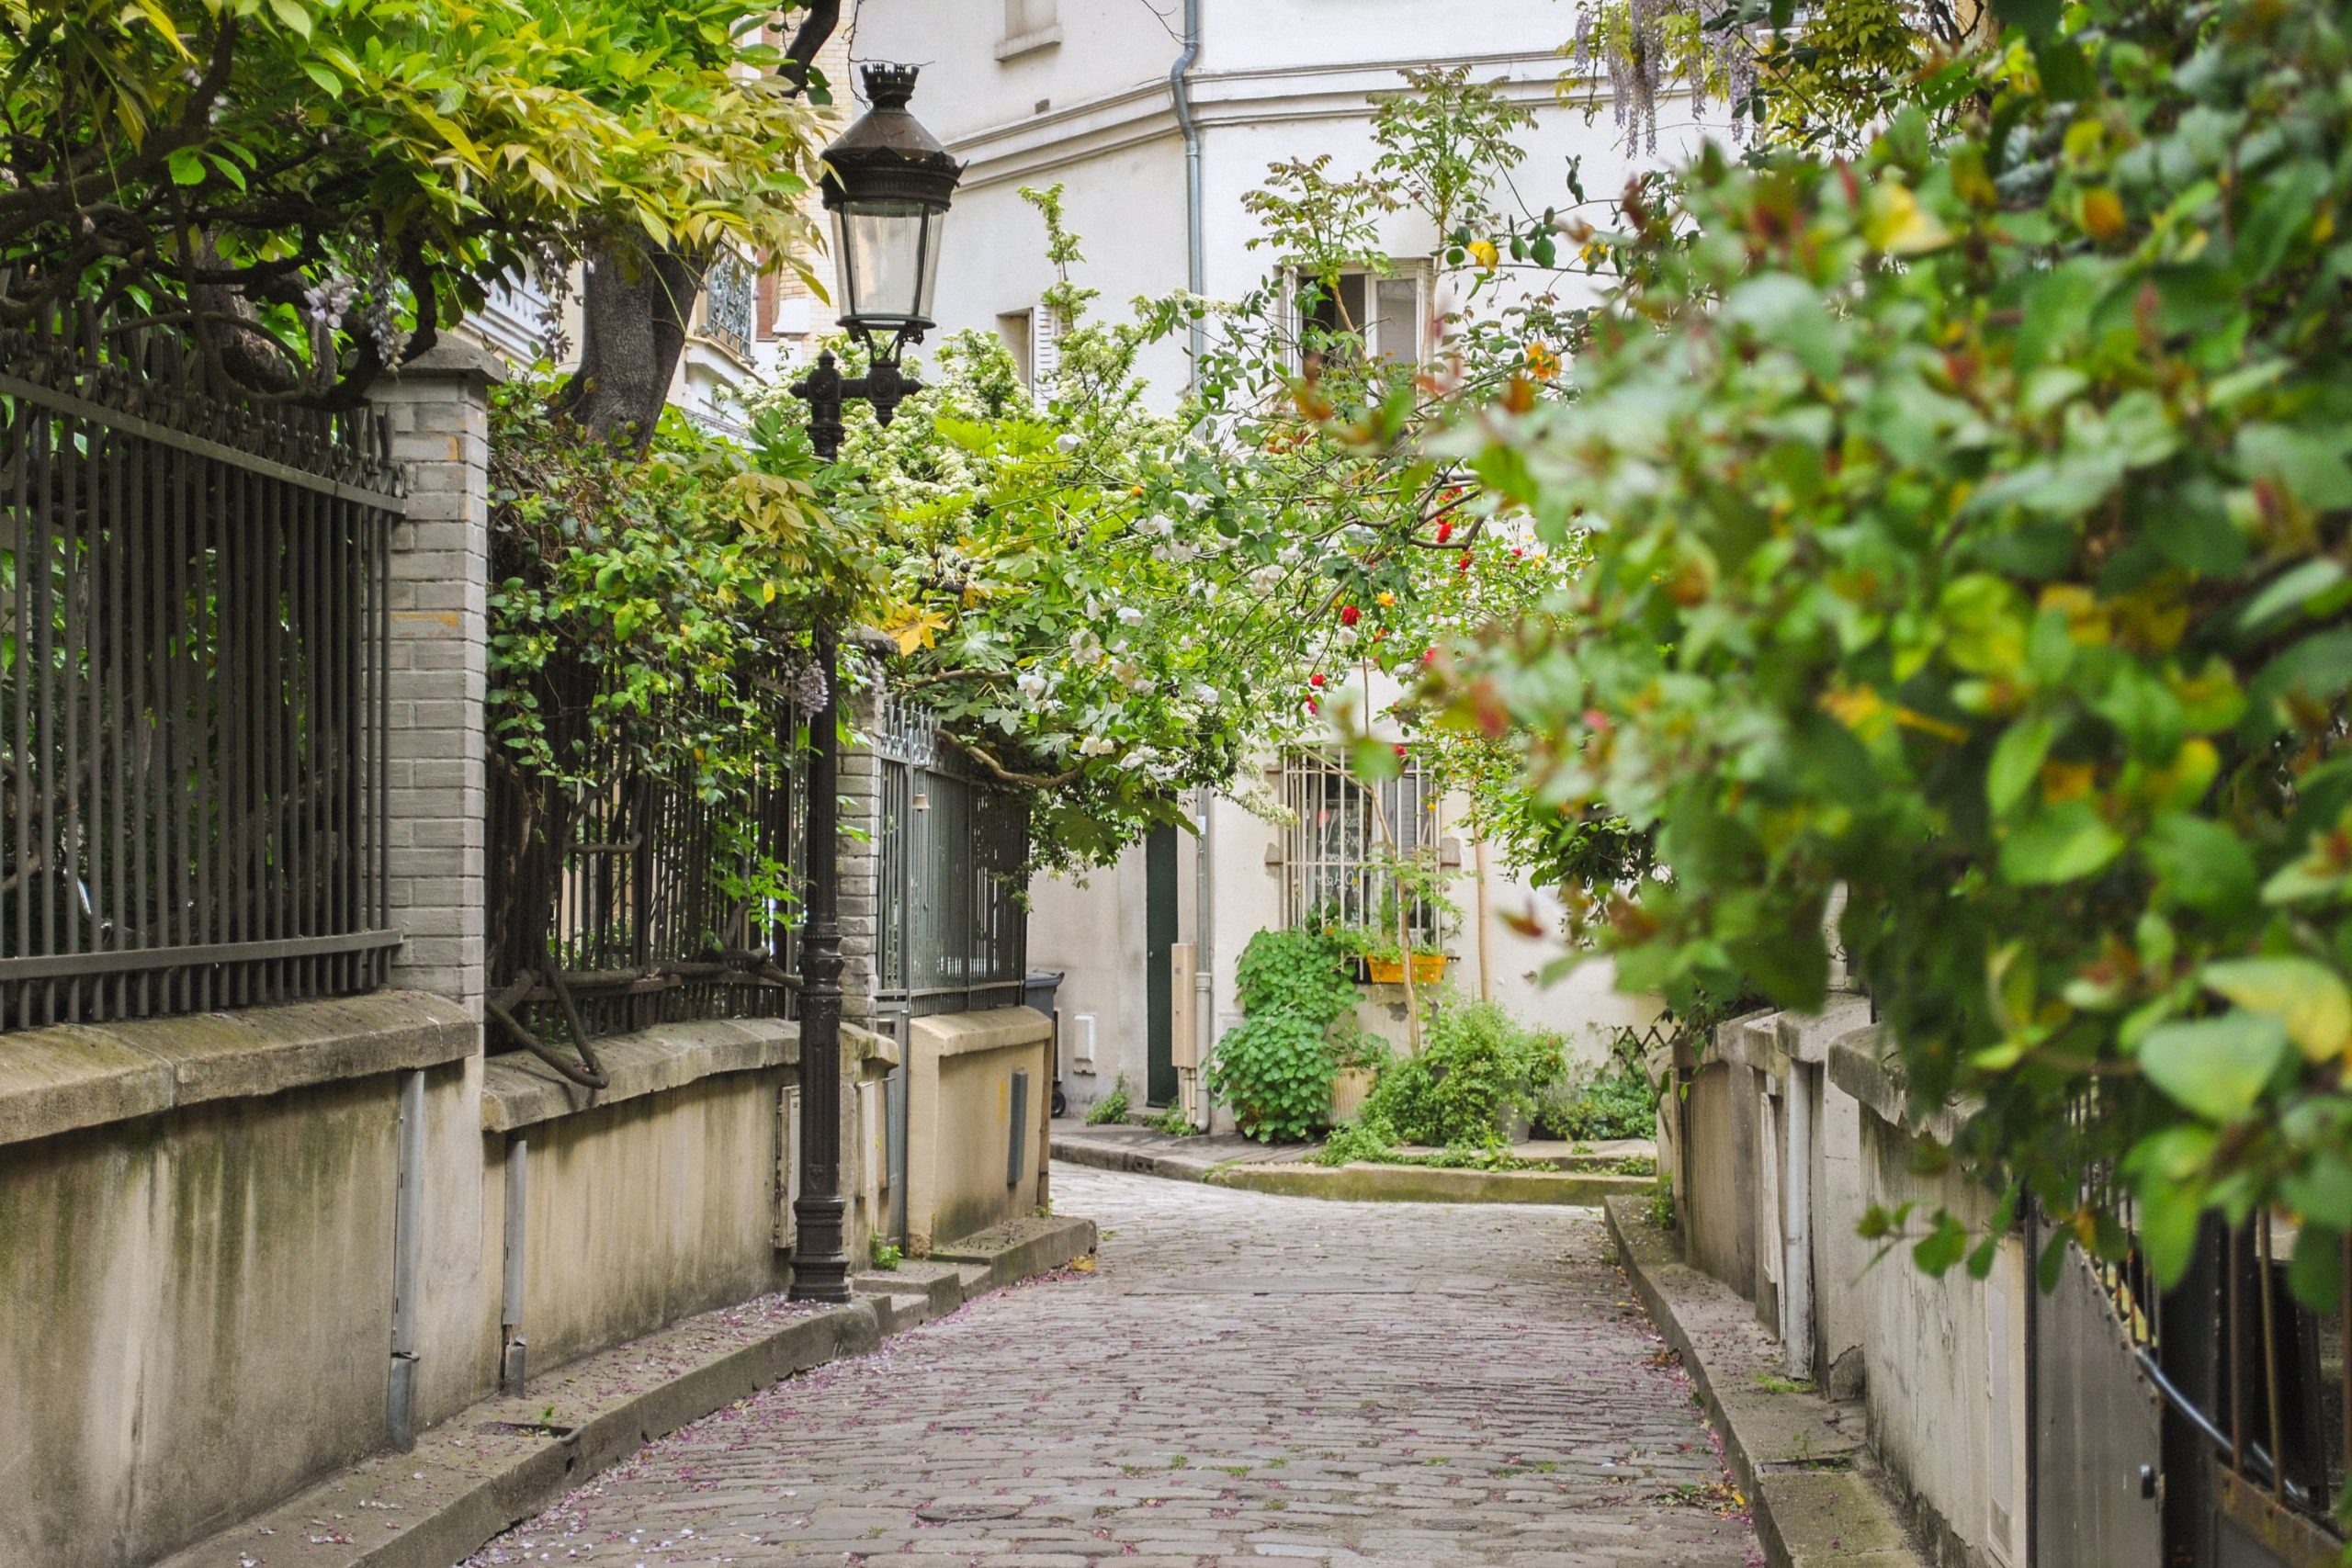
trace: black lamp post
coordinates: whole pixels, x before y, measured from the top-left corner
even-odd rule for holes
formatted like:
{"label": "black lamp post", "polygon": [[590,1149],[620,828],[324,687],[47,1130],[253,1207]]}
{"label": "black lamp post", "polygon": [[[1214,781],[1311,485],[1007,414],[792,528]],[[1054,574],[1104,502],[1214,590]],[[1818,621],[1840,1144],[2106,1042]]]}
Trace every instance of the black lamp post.
{"label": "black lamp post", "polygon": [[[865,400],[887,424],[902,399],[922,389],[899,368],[902,350],[934,324],[930,314],[944,220],[962,168],[907,110],[919,68],[873,63],[862,72],[872,107],[827,149],[823,201],[835,219],[836,257],[844,309],[839,321],[870,351],[869,370],[860,378],[843,378],[829,351],[790,390],[811,406],[810,433],[815,451],[829,463],[839,457],[843,400]],[[840,1177],[842,970],[838,913],[836,633],[820,624],[813,649],[826,694],[811,722],[806,840],[811,862],[802,960],[800,1095],[800,1194],[796,1201],[791,1298],[845,1303],[851,1295]]]}

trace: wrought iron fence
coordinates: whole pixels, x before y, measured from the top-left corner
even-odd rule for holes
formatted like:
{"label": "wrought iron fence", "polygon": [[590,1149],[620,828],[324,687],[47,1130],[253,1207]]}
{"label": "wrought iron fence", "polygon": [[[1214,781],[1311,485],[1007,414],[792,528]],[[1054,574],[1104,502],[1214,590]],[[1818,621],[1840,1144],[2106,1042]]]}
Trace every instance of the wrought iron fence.
{"label": "wrought iron fence", "polygon": [[1018,797],[986,784],[943,753],[931,716],[911,703],[886,695],[876,750],[879,761],[881,829],[876,857],[880,886],[876,999],[878,1011],[915,1016],[1016,1005],[1022,1000],[1025,971],[1025,915],[1020,874],[1027,857],[1028,812]]}
{"label": "wrought iron fence", "polygon": [[402,502],[383,419],[368,411],[334,414],[255,403],[227,388],[168,331],[83,311],[0,333],[0,1028],[199,1010],[359,991],[382,984],[391,947],[385,897],[386,580],[390,531]]}
{"label": "wrought iron fence", "polygon": [[[2165,1440],[2167,1548],[2177,1562],[2335,1561],[2344,1543],[2341,1516],[2352,1427],[2352,1237],[2307,1250],[2300,1225],[2283,1214],[2257,1211],[2234,1226],[2210,1215],[2199,1227],[2185,1278],[2171,1289],[2161,1288],[2140,1247],[2137,1205],[2110,1170],[2098,1166],[2085,1178],[2086,1198],[2120,1220],[2120,1245],[2083,1256],[2140,1366],[2163,1399],[2171,1434]],[[2290,1288],[2290,1269],[2330,1280],[2337,1304],[2324,1313],[2302,1304]],[[2094,1099],[2086,1098],[2074,1113],[2086,1125],[2100,1113]]]}
{"label": "wrought iron fence", "polygon": [[708,1018],[794,1016],[798,900],[806,851],[799,750],[788,740],[806,722],[785,697],[764,692],[763,728],[779,737],[775,757],[752,783],[748,809],[709,802],[688,784],[631,769],[615,748],[586,773],[594,784],[565,784],[502,762],[492,776],[491,1014],[503,1028],[492,1047],[532,1049],[575,1080],[594,1085],[602,1077],[593,1041],[661,1023]]}

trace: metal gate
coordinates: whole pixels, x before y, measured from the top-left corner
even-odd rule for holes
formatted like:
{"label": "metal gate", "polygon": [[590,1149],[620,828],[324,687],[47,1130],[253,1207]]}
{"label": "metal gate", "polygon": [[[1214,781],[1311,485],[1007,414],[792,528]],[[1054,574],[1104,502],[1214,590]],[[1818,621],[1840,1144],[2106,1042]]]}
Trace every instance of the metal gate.
{"label": "metal gate", "polygon": [[[2029,1367],[2032,1404],[2029,1469],[2032,1489],[2031,1562],[2038,1568],[2154,1568],[2165,1561],[2158,1478],[2163,1469],[2163,1397],[2140,1363],[2134,1331],[2122,1315],[2131,1296],[2112,1294],[2084,1256],[2070,1247],[2054,1291],[2029,1292]],[[2027,1257],[2039,1257],[2042,1237],[2030,1226]]]}
{"label": "metal gate", "polygon": [[933,716],[912,704],[886,695],[876,745],[880,766],[879,897],[876,1003],[878,1016],[915,1016],[1020,1005],[1025,984],[1025,919],[1021,876],[1027,856],[1027,809],[1021,798],[986,784],[943,753]]}

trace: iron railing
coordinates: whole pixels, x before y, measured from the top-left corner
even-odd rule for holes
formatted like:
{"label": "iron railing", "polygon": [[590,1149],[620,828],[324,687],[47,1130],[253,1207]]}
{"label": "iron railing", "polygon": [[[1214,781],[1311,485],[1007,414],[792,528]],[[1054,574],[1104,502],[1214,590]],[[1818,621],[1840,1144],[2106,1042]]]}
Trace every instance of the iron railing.
{"label": "iron railing", "polygon": [[615,746],[582,774],[594,784],[565,784],[503,761],[492,774],[491,1014],[501,1025],[492,1048],[529,1048],[582,1083],[601,1077],[592,1042],[657,1024],[716,1017],[792,1017],[797,987],[795,942],[806,850],[801,750],[791,739],[806,723],[786,697],[763,691],[761,728],[778,737],[774,757],[752,782],[748,807],[711,804],[689,784],[631,768]]}
{"label": "iron railing", "polygon": [[382,984],[396,934],[388,930],[384,831],[388,549],[401,491],[383,418],[367,411],[332,414],[251,401],[165,330],[84,311],[0,333],[0,1028],[202,1010],[359,991]]}
{"label": "iron railing", "polygon": [[880,887],[876,1001],[878,1013],[916,1016],[1017,1005],[1023,996],[1026,930],[1020,876],[1027,857],[1028,812],[1019,797],[986,784],[943,752],[932,716],[914,704],[886,695],[874,748],[878,758],[881,829],[876,858]]}

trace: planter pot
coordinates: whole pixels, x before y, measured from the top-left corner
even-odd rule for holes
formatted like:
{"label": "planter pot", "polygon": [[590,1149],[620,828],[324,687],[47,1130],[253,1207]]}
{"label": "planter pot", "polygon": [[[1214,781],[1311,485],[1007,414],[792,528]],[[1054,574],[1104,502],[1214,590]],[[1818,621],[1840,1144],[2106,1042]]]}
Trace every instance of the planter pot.
{"label": "planter pot", "polygon": [[1376,1075],[1371,1068],[1342,1068],[1336,1076],[1332,1086],[1329,1122],[1336,1126],[1353,1122],[1374,1085]]}
{"label": "planter pot", "polygon": [[[1413,982],[1417,987],[1432,986],[1442,981],[1449,959],[1443,954],[1414,954],[1411,959]],[[1404,982],[1404,962],[1397,958],[1375,958],[1365,959],[1367,974],[1371,983],[1400,985]]]}

